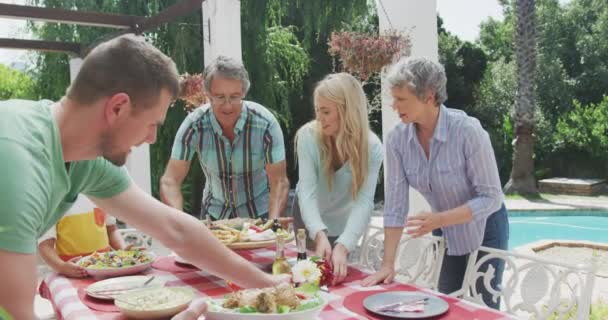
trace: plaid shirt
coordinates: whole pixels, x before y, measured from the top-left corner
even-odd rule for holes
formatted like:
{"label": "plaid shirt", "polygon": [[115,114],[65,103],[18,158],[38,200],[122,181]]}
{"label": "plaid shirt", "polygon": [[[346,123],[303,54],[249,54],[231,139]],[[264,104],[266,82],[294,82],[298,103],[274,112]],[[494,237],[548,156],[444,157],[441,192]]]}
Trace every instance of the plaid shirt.
{"label": "plaid shirt", "polygon": [[191,161],[196,152],[207,181],[203,193],[202,214],[209,213],[215,220],[233,217],[257,217],[268,213],[269,195],[269,182],[264,166],[286,160],[283,135],[279,124],[271,112],[261,105],[250,101],[243,101],[241,114],[235,126],[235,140],[231,143],[224,135],[209,103],[199,108],[188,115],[178,130],[172,150],[172,159]]}

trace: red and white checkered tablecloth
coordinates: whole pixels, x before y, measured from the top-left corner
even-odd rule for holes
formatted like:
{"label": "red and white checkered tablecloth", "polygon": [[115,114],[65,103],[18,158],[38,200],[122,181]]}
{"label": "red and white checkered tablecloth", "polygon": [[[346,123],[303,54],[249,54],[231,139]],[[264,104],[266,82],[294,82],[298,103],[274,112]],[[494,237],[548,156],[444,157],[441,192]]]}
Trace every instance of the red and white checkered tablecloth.
{"label": "red and white checkered tablecloth", "polygon": [[[511,316],[488,308],[444,295],[437,292],[399,283],[370,287],[361,287],[360,282],[368,274],[359,272],[353,272],[353,276],[349,276],[346,282],[330,288],[328,305],[322,311],[319,318],[329,320],[364,319],[368,318],[351,311],[344,306],[344,299],[354,293],[363,291],[394,290],[403,290],[424,292],[438,296],[448,302],[450,306],[448,313],[433,319],[474,320],[495,320],[514,319]],[[57,274],[51,274],[45,279],[42,292],[43,296],[51,301],[55,309],[58,319],[71,320],[94,320],[103,319],[122,320],[127,319],[117,312],[103,312],[90,309],[79,299],[78,290],[85,288],[96,280],[90,278],[82,279],[70,279]],[[165,281],[167,286],[190,286],[201,296],[223,296],[231,291],[226,285],[225,281],[204,271],[192,271],[176,273],[172,273],[152,268],[143,273],[147,275],[154,275],[158,278]],[[274,258],[274,247],[261,249],[241,251],[238,253],[245,258],[268,270]],[[294,246],[288,246],[286,251],[287,257],[296,257]]]}

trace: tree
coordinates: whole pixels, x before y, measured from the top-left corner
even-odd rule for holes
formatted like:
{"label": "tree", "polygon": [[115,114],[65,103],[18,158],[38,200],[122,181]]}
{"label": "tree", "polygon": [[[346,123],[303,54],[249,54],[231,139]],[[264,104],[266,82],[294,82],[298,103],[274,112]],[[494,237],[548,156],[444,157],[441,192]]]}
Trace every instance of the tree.
{"label": "tree", "polygon": [[2,64],[0,64],[0,100],[15,99],[31,99],[35,98],[34,90],[34,82],[28,75],[13,69],[9,68]]}
{"label": "tree", "polygon": [[438,26],[439,60],[444,66],[448,79],[447,87],[448,99],[445,104],[450,107],[461,109],[475,116],[473,109],[475,102],[474,94],[483,78],[487,63],[487,57],[484,51],[476,44],[466,41],[462,41],[455,35],[444,29],[442,19],[438,16],[437,22]]}
{"label": "tree", "polygon": [[538,192],[534,175],[534,139],[535,117],[535,84],[536,62],[536,33],[535,0],[515,0],[515,12],[517,17],[515,51],[517,70],[517,90],[515,104],[515,111],[513,115],[514,130],[513,151],[513,164],[510,179],[504,188],[506,193],[534,194]]}

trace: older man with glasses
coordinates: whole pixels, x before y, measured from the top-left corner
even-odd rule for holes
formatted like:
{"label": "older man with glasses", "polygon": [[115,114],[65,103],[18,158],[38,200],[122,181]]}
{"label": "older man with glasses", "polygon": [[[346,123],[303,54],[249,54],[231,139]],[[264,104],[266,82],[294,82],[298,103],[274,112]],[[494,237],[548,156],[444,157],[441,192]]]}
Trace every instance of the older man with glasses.
{"label": "older man with glasses", "polygon": [[201,211],[201,218],[207,215],[213,220],[237,217],[266,218],[278,218],[286,206],[289,183],[286,174],[285,149],[283,136],[279,123],[268,109],[261,105],[251,101],[243,100],[250,86],[248,74],[243,65],[232,58],[220,56],[207,67],[203,75],[205,88],[210,103],[196,109],[186,118],[180,127],[175,139],[170,160],[161,181],[160,190],[162,200],[167,204],[181,210],[183,206],[181,186],[189,170],[193,156],[197,152],[201,166],[206,178]]}

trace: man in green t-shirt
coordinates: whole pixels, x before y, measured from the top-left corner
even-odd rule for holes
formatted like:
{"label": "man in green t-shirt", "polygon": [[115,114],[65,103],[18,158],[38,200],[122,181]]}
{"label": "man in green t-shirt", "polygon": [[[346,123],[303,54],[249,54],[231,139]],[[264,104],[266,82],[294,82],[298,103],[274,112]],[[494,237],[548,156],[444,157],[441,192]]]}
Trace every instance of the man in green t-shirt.
{"label": "man in green t-shirt", "polygon": [[[77,77],[59,102],[11,100],[0,103],[0,309],[4,308],[16,319],[32,319],[37,280],[36,261],[36,240],[60,219],[80,193],[85,194],[99,207],[156,239],[202,269],[244,287],[261,287],[270,286],[286,279],[268,275],[221,244],[205,226],[189,215],[165,205],[151,197],[136,186],[122,168],[132,148],[143,143],[155,143],[157,127],[163,123],[169,106],[178,93],[179,87],[177,70],[173,61],[141,38],[126,35],[101,44],[88,54]],[[180,319],[195,319],[204,309],[204,304],[195,304],[189,312],[179,315]]]}

